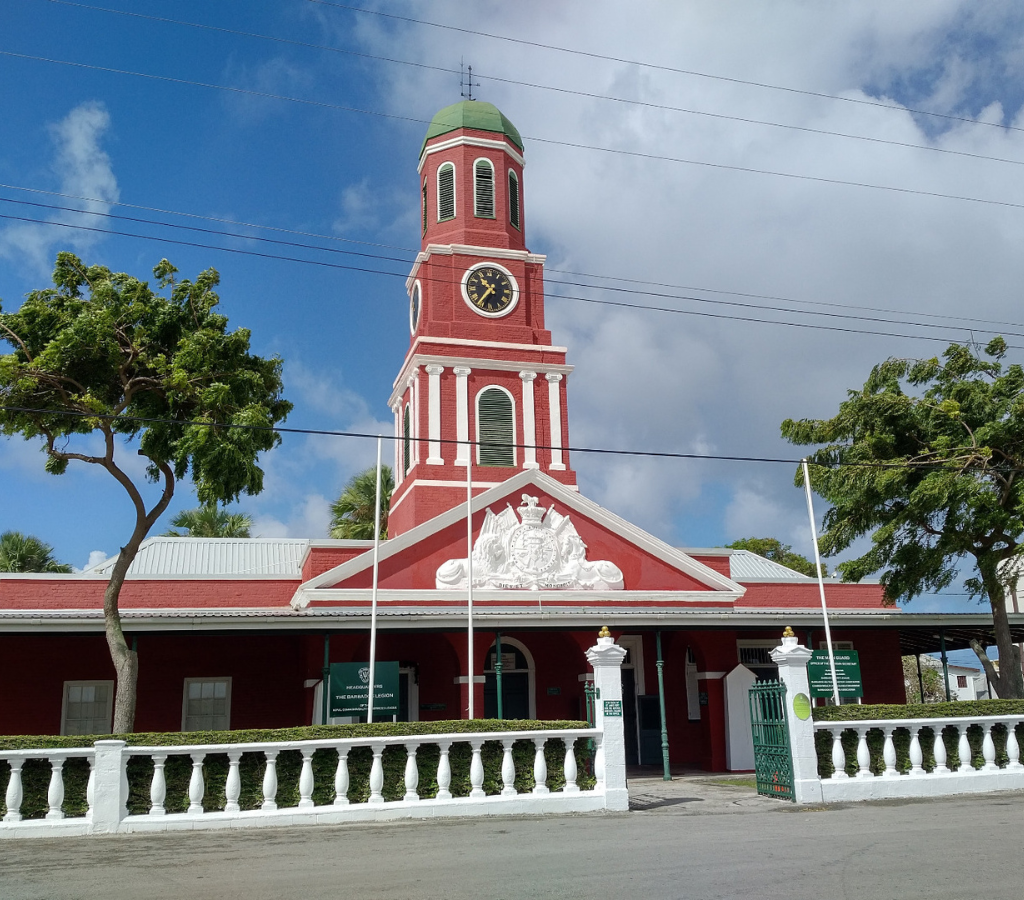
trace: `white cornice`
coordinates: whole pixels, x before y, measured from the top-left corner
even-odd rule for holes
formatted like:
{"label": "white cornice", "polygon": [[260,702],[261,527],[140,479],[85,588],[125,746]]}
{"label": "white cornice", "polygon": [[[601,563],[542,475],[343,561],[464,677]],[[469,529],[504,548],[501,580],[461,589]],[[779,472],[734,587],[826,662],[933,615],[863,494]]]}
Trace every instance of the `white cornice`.
{"label": "white cornice", "polygon": [[421,173],[427,157],[435,153],[451,149],[458,146],[470,146],[502,150],[518,163],[520,167],[525,168],[525,158],[508,143],[504,140],[492,139],[463,135],[433,144],[425,148],[418,163],[417,172]]}
{"label": "white cornice", "polygon": [[[421,479],[417,478],[410,481],[403,481],[402,488],[408,487],[394,503],[390,508],[392,512],[397,508],[408,495],[413,486],[437,488],[447,488],[456,487],[461,489],[465,487],[465,479],[460,477],[459,479],[448,480],[432,479]],[[488,482],[472,481],[473,488],[491,489],[502,486],[503,482]],[[464,470],[464,466],[455,467],[453,463],[449,461],[444,464],[450,468],[457,468],[460,473]],[[564,487],[568,490],[578,492],[579,488],[574,485]]]}
{"label": "white cornice", "polygon": [[[388,401],[390,407],[404,392],[404,374],[412,367],[436,364],[446,367],[467,367],[475,370],[480,369],[514,372],[518,373],[527,368],[539,374],[558,374],[567,375],[573,371],[574,367],[566,364],[538,363],[533,364],[522,360],[499,360],[476,357],[457,357],[437,355],[429,355],[413,352],[406,360],[393,386],[393,392]],[[536,348],[547,350],[554,348]]]}
{"label": "white cornice", "polygon": [[473,245],[445,244],[428,244],[425,250],[418,253],[406,282],[407,292],[410,291],[419,271],[420,265],[433,255],[446,256],[470,256],[495,259],[517,260],[533,264],[543,265],[546,261],[546,255],[512,249]]}

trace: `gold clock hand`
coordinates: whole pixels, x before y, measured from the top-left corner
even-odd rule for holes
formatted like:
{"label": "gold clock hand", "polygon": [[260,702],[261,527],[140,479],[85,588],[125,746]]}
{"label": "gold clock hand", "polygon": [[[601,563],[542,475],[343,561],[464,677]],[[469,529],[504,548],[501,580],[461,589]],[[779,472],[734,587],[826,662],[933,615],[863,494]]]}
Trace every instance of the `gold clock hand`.
{"label": "gold clock hand", "polygon": [[481,304],[495,289],[495,287],[492,283],[485,292],[480,296],[479,301]]}

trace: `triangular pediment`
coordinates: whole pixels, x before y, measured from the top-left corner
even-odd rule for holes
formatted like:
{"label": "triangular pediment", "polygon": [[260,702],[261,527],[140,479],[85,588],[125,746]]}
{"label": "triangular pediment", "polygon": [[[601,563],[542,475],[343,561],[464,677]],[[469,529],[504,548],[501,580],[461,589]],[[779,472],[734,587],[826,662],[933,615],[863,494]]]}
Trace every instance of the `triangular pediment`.
{"label": "triangular pediment", "polygon": [[[599,562],[612,564],[596,570],[604,573],[618,569],[622,574],[620,584],[596,579],[594,590],[603,594],[608,591],[702,595],[711,603],[731,603],[745,591],[743,587],[539,471],[529,469],[472,498],[474,541],[478,540],[485,523],[503,520],[505,527],[523,524],[521,507],[528,504],[544,511],[545,523],[558,522],[562,532],[570,528],[581,540],[591,569]],[[409,596],[409,592],[423,592],[420,602],[429,603],[432,595],[443,596],[437,572],[447,563],[467,559],[466,505],[461,505],[379,545],[378,590]],[[291,604],[297,608],[331,599],[332,594],[368,591],[372,586],[373,550],[367,552],[307,581],[298,590]],[[559,592],[541,583],[539,593],[555,595]],[[522,592],[535,596],[538,589]]]}

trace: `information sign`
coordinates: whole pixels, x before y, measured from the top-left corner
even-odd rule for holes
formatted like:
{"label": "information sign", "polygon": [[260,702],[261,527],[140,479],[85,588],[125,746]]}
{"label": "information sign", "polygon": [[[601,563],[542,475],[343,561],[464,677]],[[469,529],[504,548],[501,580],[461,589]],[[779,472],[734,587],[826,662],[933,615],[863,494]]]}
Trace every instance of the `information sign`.
{"label": "information sign", "polygon": [[605,700],[603,710],[605,717],[622,717],[622,702],[619,700]]}
{"label": "information sign", "polygon": [[[369,663],[333,663],[330,667],[330,716],[366,715],[368,708]],[[399,662],[376,662],[374,674],[374,718],[379,714],[390,716],[399,713]]]}
{"label": "information sign", "polygon": [[[863,691],[858,652],[853,650],[835,650],[833,654],[840,697],[863,697]],[[808,662],[808,674],[811,696],[815,698],[822,697],[832,697],[834,694],[828,650],[815,650]]]}

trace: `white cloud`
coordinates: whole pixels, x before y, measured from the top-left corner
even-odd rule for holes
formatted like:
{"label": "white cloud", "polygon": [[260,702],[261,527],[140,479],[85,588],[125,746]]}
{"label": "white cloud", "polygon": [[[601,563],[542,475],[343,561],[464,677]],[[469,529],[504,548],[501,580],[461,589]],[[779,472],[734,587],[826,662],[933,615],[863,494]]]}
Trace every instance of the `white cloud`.
{"label": "white cloud", "polygon": [[318,494],[309,494],[302,498],[298,505],[293,505],[289,510],[290,514],[284,522],[270,515],[255,516],[252,531],[253,536],[265,538],[324,538],[328,536],[330,517],[330,501]]}
{"label": "white cloud", "polygon": [[[59,205],[72,206],[95,213],[107,211],[119,197],[119,189],[110,158],[100,145],[110,126],[110,117],[103,103],[87,101],[72,109],[65,118],[51,125],[48,130],[55,150],[52,170],[59,180],[60,192],[69,196],[90,198],[86,201],[57,198],[53,201]],[[18,223],[0,230],[0,258],[10,259],[34,274],[51,272],[55,246],[72,247],[76,252],[85,253],[104,238],[100,233],[36,224]],[[56,213],[46,216],[52,222],[103,228],[103,219],[93,215],[68,213]]]}

